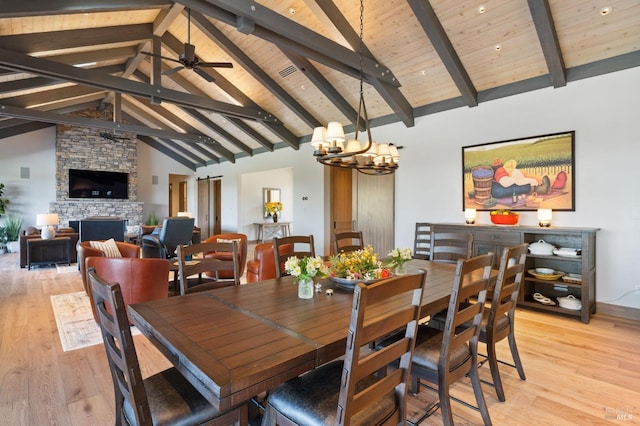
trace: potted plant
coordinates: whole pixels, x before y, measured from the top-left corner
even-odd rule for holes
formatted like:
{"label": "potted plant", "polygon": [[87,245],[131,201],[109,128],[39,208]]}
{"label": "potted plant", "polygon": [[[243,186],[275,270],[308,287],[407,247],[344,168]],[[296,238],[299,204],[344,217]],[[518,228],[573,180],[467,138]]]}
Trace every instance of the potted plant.
{"label": "potted plant", "polygon": [[6,207],[9,203],[9,200],[7,199],[3,199],[2,197],[4,190],[5,185],[2,183],[0,183],[0,215],[4,214],[5,212]]}
{"label": "potted plant", "polygon": [[0,254],[4,254],[7,250],[6,246],[7,238],[6,228],[2,226],[0,226]]}
{"label": "potted plant", "polygon": [[5,219],[5,225],[7,237],[7,247],[9,252],[19,252],[19,245],[18,241],[21,230],[22,224],[22,216],[17,214],[9,214]]}

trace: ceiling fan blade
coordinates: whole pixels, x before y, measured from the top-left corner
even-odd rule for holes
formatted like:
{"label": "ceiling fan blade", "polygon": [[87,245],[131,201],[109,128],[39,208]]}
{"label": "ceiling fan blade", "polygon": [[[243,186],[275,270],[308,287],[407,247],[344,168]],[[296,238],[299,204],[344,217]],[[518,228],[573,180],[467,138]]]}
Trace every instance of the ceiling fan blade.
{"label": "ceiling fan blade", "polygon": [[203,78],[209,82],[215,82],[215,79],[206,72],[203,70],[198,69],[200,68],[193,68],[194,72],[195,72]]}
{"label": "ceiling fan blade", "polygon": [[161,55],[155,54],[150,52],[142,51],[141,53],[146,55],[156,57],[170,61],[181,63],[181,61],[177,59],[168,57]]}
{"label": "ceiling fan blade", "polygon": [[202,67],[206,67],[225,68],[233,68],[233,64],[229,62],[199,62],[197,66]]}
{"label": "ceiling fan blade", "polygon": [[162,72],[162,76],[163,75],[167,76],[175,73],[185,68],[184,66],[181,66]]}

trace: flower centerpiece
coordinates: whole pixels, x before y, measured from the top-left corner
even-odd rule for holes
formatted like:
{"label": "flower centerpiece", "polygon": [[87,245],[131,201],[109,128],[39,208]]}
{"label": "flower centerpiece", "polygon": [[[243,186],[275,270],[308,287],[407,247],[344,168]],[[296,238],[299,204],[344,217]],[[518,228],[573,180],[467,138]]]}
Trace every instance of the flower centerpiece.
{"label": "flower centerpiece", "polygon": [[265,211],[271,216],[272,216],[274,222],[277,222],[278,218],[278,213],[283,210],[283,203],[281,202],[269,202],[265,203]]}
{"label": "flower centerpiece", "polygon": [[365,248],[348,253],[342,252],[330,258],[329,277],[340,284],[346,281],[361,282],[365,282],[387,278],[391,276],[391,271],[383,265],[374,251],[371,245],[365,246]]}
{"label": "flower centerpiece", "polygon": [[288,258],[284,266],[286,272],[294,277],[294,283],[298,283],[298,295],[300,298],[307,299],[313,297],[313,281],[314,277],[326,277],[328,273],[327,267],[321,257],[317,256],[313,257],[305,257],[301,259],[294,256]]}
{"label": "flower centerpiece", "polygon": [[389,257],[385,263],[389,266],[393,268],[398,275],[402,275],[406,274],[406,263],[412,259],[412,252],[410,248],[395,248],[387,254]]}

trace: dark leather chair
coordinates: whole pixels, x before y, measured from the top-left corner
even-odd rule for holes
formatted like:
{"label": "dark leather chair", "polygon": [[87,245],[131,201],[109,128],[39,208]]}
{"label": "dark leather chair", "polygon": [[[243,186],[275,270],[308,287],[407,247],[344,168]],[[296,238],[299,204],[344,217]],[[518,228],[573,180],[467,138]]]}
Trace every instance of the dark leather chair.
{"label": "dark leather chair", "polygon": [[[217,242],[227,242],[236,241],[238,244],[238,271],[234,274],[232,270],[226,271],[222,270],[218,271],[218,276],[221,278],[232,278],[237,275],[239,277],[244,275],[247,258],[247,254],[248,246],[247,237],[245,234],[237,233],[225,233],[213,235],[205,239],[204,243]],[[205,254],[205,257],[213,257],[222,260],[232,260],[232,252],[213,252]]]}
{"label": "dark leather chair", "polygon": [[[82,279],[84,288],[87,293],[89,292],[86,271],[86,259],[90,257],[105,257],[105,253],[97,248],[93,248],[90,241],[82,241],[84,242],[79,242],[77,248],[78,264]],[[140,249],[138,245],[116,241],[116,244],[122,257],[129,258],[140,258]]]}
{"label": "dark leather chair", "polygon": [[342,252],[347,253],[363,249],[364,247],[362,231],[350,231],[346,232],[335,233],[333,238],[334,244],[333,248],[334,250],[334,254],[338,254]]}
{"label": "dark leather chair", "polygon": [[[329,362],[276,388],[269,393],[263,425],[302,425],[306,426],[355,424],[360,425],[378,425],[382,424],[405,425],[407,415],[407,385],[409,381],[412,353],[416,337],[417,323],[420,317],[420,306],[426,281],[426,271],[422,270],[418,274],[399,276],[368,285],[360,283],[354,289],[353,304],[344,361],[340,360]],[[380,351],[371,352],[367,346],[389,334],[399,333],[399,338]],[[383,315],[369,315],[368,311],[378,309],[400,295],[406,299],[407,303],[386,307]],[[394,361],[399,367],[382,376],[376,374],[381,368]]]}
{"label": "dark leather chair", "polygon": [[[94,296],[92,304],[98,315],[98,321],[103,335],[104,345],[114,386],[116,425],[196,424],[208,424],[216,426],[227,426],[231,424],[247,425],[248,421],[248,412],[246,404],[222,414],[204,398],[185,378],[178,370],[173,367],[143,379],[128,320],[126,306],[119,283],[110,284],[94,270],[90,270],[89,277],[91,292]],[[153,259],[140,259],[140,261],[157,261]]]}
{"label": "dark leather chair", "polygon": [[284,264],[289,257],[297,257],[301,259],[305,257],[315,257],[315,252],[313,235],[308,236],[292,236],[273,239],[274,253],[274,262],[276,266],[276,279],[286,274]]}
{"label": "dark leather chair", "polygon": [[[93,268],[101,277],[110,282],[119,282],[124,299],[125,305],[144,302],[168,297],[169,261],[162,259],[120,258],[94,257],[88,257],[85,262],[87,271]],[[90,285],[88,291],[89,298],[93,301],[93,296]],[[94,319],[98,320],[97,314],[94,309]]]}
{"label": "dark leather chair", "polygon": [[[235,240],[231,242],[212,242],[178,246],[178,258],[180,289],[180,294],[184,295],[190,293],[228,286],[240,285],[240,276],[237,272],[239,268],[238,263],[238,244]],[[230,254],[230,257],[219,258],[208,255],[212,253],[223,253]]]}
{"label": "dark leather chair", "polygon": [[[444,331],[421,325],[418,335],[411,369],[412,381],[412,392],[419,393],[420,378],[438,387],[439,403],[444,425],[453,425],[451,405],[450,386],[457,381],[466,377],[470,377],[479,410],[485,425],[490,425],[491,421],[479,378],[477,348],[481,323],[493,258],[493,253],[465,260],[458,260]],[[416,424],[421,422],[433,412],[436,402]],[[482,277],[474,280],[464,278],[474,272]],[[470,299],[476,299],[478,303],[463,303]]]}
{"label": "dark leather chair", "polygon": [[[526,256],[528,252],[528,244],[523,244],[518,246],[505,248],[501,257],[497,281],[493,291],[493,296],[490,309],[486,309],[482,319],[479,341],[485,343],[487,350],[486,359],[489,363],[494,387],[499,401],[505,401],[505,395],[500,375],[498,363],[501,363],[516,368],[521,380],[527,380],[519,355],[516,343],[514,330],[515,324],[515,310],[524,273]],[[496,351],[496,343],[507,337],[514,364],[507,363],[498,359]],[[510,267],[509,262],[514,262]]]}
{"label": "dark leather chair", "polygon": [[191,244],[194,230],[194,219],[186,217],[172,217],[164,219],[162,226],[157,234],[154,233],[142,236],[142,258],[158,258],[169,259],[177,256],[176,250],[177,246]]}

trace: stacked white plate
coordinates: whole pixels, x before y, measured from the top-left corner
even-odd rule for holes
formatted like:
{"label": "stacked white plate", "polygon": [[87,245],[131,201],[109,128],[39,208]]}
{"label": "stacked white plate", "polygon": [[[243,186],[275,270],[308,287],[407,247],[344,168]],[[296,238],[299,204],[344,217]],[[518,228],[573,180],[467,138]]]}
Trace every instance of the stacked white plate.
{"label": "stacked white plate", "polygon": [[580,249],[561,247],[562,248],[555,249],[553,250],[553,254],[563,257],[579,257],[581,254],[581,249]]}

